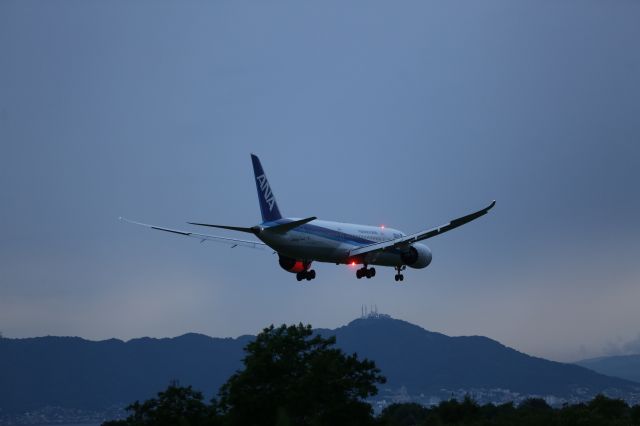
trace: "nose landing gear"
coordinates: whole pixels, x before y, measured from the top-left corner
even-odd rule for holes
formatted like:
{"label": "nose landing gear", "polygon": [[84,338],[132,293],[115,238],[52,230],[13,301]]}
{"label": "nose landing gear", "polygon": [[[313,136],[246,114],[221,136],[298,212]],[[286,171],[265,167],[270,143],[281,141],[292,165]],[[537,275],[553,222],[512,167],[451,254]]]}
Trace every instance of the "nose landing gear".
{"label": "nose landing gear", "polygon": [[301,281],[305,278],[308,282],[309,281],[316,278],[316,274],[315,270],[309,270],[307,271],[303,271],[296,274],[297,281]]}
{"label": "nose landing gear", "polygon": [[374,277],[376,273],[375,268],[369,268],[368,269],[366,265],[365,266],[361,268],[356,271],[356,277],[359,279],[365,277],[369,279],[370,278]]}
{"label": "nose landing gear", "polygon": [[405,269],[406,269],[406,266],[402,265],[403,266],[397,266],[395,269],[397,270],[397,274],[394,276],[396,282],[405,280],[404,279],[404,277],[402,273],[400,272]]}

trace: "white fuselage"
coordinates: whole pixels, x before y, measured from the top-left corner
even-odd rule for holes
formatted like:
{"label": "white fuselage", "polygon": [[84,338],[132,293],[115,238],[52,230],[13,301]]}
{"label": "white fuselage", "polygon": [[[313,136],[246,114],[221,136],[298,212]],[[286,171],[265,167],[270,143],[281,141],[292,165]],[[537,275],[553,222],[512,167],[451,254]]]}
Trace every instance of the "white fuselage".
{"label": "white fuselage", "polygon": [[400,266],[404,264],[399,250],[380,251],[356,258],[349,258],[349,252],[354,249],[369,245],[399,238],[405,236],[403,232],[391,228],[318,220],[314,220],[308,223],[283,233],[269,230],[268,227],[278,224],[282,224],[297,220],[296,218],[285,218],[272,222],[263,223],[264,228],[257,235],[262,241],[279,253],[288,257],[305,261],[316,261],[340,264],[353,262],[372,265],[391,266]]}

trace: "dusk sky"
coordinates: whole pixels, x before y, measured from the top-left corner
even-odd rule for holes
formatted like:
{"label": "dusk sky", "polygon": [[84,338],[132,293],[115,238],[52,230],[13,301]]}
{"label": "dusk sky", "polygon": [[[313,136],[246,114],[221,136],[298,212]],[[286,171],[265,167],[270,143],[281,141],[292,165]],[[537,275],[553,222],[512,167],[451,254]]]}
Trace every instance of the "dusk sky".
{"label": "dusk sky", "polygon": [[[377,304],[379,311],[447,335],[484,335],[527,353],[565,362],[610,353],[640,352],[640,2],[636,1],[346,1],[56,1],[2,0],[0,8],[0,331],[7,337],[75,335],[91,339],[177,336],[190,331],[228,337],[255,333],[270,324],[302,322],[325,328],[339,327],[360,315],[361,304]],[[186,221],[252,226],[261,221],[249,153],[259,154],[283,215],[391,226],[408,233],[424,230],[498,201],[488,216],[428,241],[434,260],[426,270],[406,270],[404,283],[397,285],[392,268],[379,268],[374,279],[356,280],[354,268],[314,263],[318,278],[304,285],[279,267],[274,253],[192,240],[123,223],[117,217],[203,232]],[[221,230],[220,235],[248,237]]]}

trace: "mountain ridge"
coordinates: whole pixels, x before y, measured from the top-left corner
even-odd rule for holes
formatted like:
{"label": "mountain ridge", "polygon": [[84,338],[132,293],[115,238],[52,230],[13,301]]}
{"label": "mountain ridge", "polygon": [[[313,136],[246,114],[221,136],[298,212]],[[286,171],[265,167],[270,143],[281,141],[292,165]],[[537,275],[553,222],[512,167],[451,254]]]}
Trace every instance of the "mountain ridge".
{"label": "mountain ridge", "polygon": [[[137,338],[126,341],[115,339],[92,341],[78,337],[0,338],[0,364],[12,367],[0,370],[0,409],[5,412],[31,410],[45,405],[96,410],[114,406],[123,406],[135,401],[149,398],[173,380],[203,391],[207,398],[212,397],[229,376],[242,367],[243,347],[255,337],[250,335],[220,338],[197,333],[187,333],[171,338]],[[480,389],[500,389],[508,393],[504,398],[515,398],[525,395],[551,395],[569,400],[578,398],[587,399],[604,390],[614,396],[640,395],[640,384],[599,374],[579,366],[532,357],[484,336],[449,336],[428,330],[408,322],[381,315],[356,319],[336,329],[314,329],[317,334],[336,336],[337,346],[347,352],[374,360],[388,380],[380,395],[384,399],[403,391],[410,398],[423,402],[429,397],[446,398],[453,392],[476,392]]]}
{"label": "mountain ridge", "polygon": [[575,364],[588,368],[605,375],[622,378],[630,381],[640,382],[640,354],[626,354],[624,355],[617,355],[596,357],[575,362]]}

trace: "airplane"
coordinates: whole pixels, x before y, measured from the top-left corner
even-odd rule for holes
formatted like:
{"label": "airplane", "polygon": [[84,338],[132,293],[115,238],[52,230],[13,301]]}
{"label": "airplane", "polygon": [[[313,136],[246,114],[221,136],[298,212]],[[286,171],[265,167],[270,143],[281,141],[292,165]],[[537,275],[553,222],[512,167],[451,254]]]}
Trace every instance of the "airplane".
{"label": "airplane", "polygon": [[233,247],[239,246],[264,249],[268,247],[278,254],[280,268],[295,274],[298,281],[316,279],[316,271],[311,268],[312,262],[319,262],[363,266],[356,271],[356,278],[373,278],[377,272],[371,265],[396,268],[395,281],[400,282],[404,280],[403,271],[408,267],[419,269],[428,267],[432,260],[432,254],[429,248],[419,242],[449,231],[474,220],[488,213],[495,205],[495,199],[485,208],[453,220],[437,227],[410,234],[406,234],[398,230],[382,226],[371,226],[320,220],[314,216],[306,218],[283,217],[278,206],[273,192],[260,161],[256,155],[251,154],[252,163],[262,218],[262,223],[249,227],[222,225],[194,222],[186,222],[191,225],[216,228],[252,234],[261,241],[231,238],[162,227],[134,221],[120,217],[124,221],[157,230],[198,239],[202,242],[209,241],[229,244]]}

